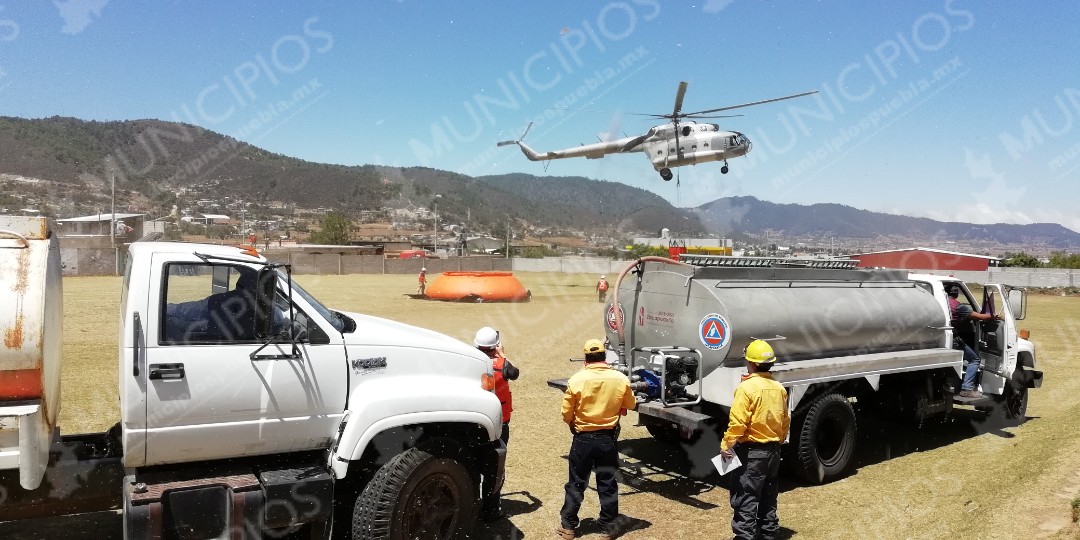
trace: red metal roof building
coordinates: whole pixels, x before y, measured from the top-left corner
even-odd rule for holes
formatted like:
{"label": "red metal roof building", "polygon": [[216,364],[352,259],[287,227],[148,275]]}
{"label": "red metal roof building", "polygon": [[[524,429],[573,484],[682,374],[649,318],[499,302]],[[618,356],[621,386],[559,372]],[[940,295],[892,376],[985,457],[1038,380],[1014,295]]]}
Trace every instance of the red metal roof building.
{"label": "red metal roof building", "polygon": [[858,267],[877,267],[920,270],[940,270],[985,271],[990,266],[998,266],[1000,258],[919,247],[915,248],[882,251],[850,255],[851,259],[860,260]]}

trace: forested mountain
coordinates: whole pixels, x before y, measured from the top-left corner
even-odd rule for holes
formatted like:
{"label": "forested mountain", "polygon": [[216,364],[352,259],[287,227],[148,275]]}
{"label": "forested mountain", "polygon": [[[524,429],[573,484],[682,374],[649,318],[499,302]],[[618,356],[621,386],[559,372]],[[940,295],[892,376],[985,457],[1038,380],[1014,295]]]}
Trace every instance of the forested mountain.
{"label": "forested mountain", "polygon": [[108,201],[110,181],[115,175],[118,198],[125,208],[160,215],[201,198],[228,198],[254,203],[278,202],[294,208],[326,208],[357,216],[360,211],[439,206],[441,221],[465,223],[476,229],[498,232],[507,224],[607,235],[653,235],[663,227],[680,236],[716,235],[737,238],[771,231],[788,238],[890,238],[905,241],[967,241],[1071,249],[1080,248],[1080,234],[1056,224],[986,225],[946,222],[866,211],[838,204],[776,204],[750,197],[721,198],[692,209],[678,209],[654,193],[616,182],[593,180],[581,177],[541,177],[525,174],[474,177],[423,167],[344,166],[314,163],[270,152],[196,126],[155,120],[100,122],[58,117],[34,120],[0,116],[0,207],[20,201],[19,195],[30,192],[40,201],[69,213],[101,208],[102,200]]}

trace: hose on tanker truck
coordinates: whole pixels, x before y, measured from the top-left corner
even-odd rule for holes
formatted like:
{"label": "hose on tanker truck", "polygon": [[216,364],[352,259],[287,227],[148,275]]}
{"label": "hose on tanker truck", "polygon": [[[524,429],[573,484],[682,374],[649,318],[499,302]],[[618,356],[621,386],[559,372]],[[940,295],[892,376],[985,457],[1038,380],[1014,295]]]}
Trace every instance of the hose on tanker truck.
{"label": "hose on tanker truck", "polygon": [[618,309],[619,303],[619,294],[621,282],[626,274],[628,274],[631,270],[640,266],[646,262],[658,262],[675,265],[693,267],[691,264],[664,257],[656,256],[646,256],[638,259],[623,269],[617,277],[615,281],[614,291],[612,299],[616,331],[620,346],[624,341],[623,314],[621,309]]}

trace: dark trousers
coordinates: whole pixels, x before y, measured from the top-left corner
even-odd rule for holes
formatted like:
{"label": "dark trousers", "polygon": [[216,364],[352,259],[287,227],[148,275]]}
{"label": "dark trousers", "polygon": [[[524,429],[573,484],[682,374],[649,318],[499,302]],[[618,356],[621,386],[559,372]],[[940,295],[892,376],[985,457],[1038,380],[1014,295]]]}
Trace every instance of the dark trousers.
{"label": "dark trousers", "polygon": [[730,479],[730,503],[733,510],[732,527],[735,540],[771,540],[777,538],[779,527],[777,512],[778,482],[778,474],[780,462],[780,443],[739,443],[733,448],[743,465],[737,470],[729,474],[735,475]]}
{"label": "dark trousers", "polygon": [[607,531],[613,524],[618,514],[618,490],[616,473],[618,468],[617,434],[615,430],[576,433],[568,456],[569,466],[569,479],[565,486],[565,497],[561,513],[561,524],[563,528],[576,529],[579,524],[578,514],[591,472],[595,472],[597,488],[601,509],[597,524],[602,531]]}
{"label": "dark trousers", "polygon": [[[498,513],[501,507],[501,488],[483,497],[483,511],[488,514],[493,514]],[[502,425],[502,430],[500,438],[507,447],[510,435],[509,423],[505,421]]]}

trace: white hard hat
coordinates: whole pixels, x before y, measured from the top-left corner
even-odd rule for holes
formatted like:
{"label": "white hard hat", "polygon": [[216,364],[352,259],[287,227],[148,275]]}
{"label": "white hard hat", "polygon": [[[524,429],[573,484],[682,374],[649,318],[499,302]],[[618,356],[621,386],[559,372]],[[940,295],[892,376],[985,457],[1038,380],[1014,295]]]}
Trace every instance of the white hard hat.
{"label": "white hard hat", "polygon": [[605,275],[601,275],[600,277],[601,279],[605,279],[606,276]]}
{"label": "white hard hat", "polygon": [[421,270],[421,272],[426,272],[426,267],[422,267]]}
{"label": "white hard hat", "polygon": [[483,327],[477,331],[474,340],[474,345],[479,348],[492,348],[497,346],[499,342],[499,335],[498,331],[490,327]]}

